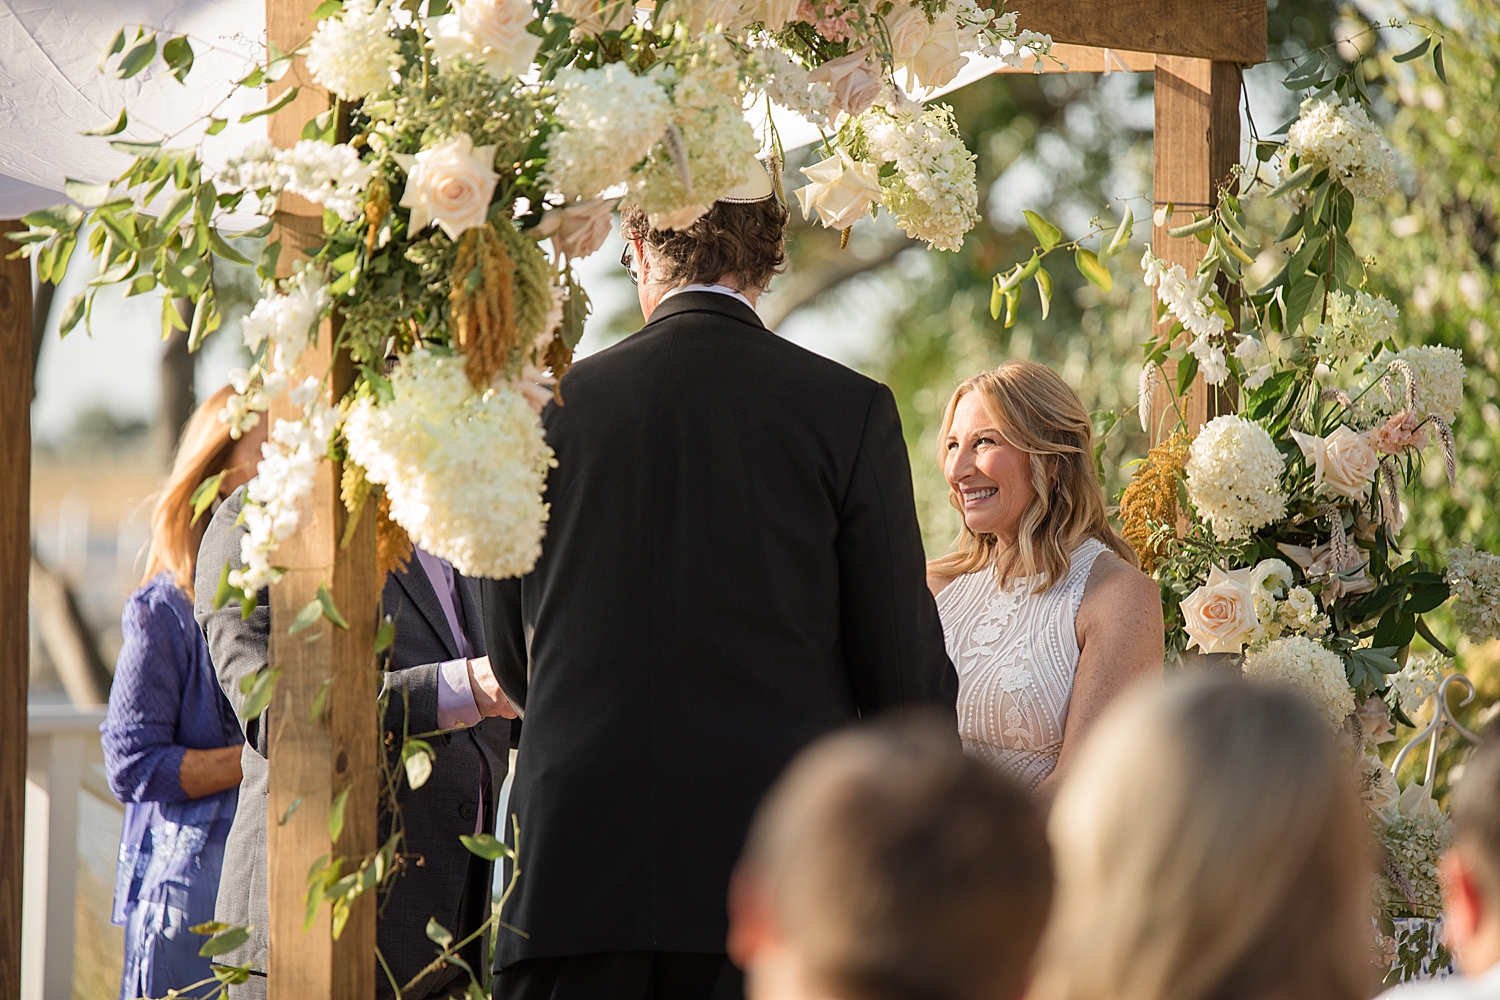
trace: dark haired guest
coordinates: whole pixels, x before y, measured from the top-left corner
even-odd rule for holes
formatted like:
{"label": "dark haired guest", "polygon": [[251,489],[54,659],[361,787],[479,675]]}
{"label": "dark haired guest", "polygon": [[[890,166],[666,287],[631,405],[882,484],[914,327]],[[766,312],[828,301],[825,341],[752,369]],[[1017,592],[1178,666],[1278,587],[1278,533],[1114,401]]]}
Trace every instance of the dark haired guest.
{"label": "dark haired guest", "polygon": [[801,755],[762,806],[736,876],[731,899],[730,953],[746,973],[749,1000],[1014,1000],[1025,993],[1052,897],[1052,870],[1041,810],[1028,794],[989,764],[962,754],[949,719],[929,719],[855,730],[827,738]]}
{"label": "dark haired guest", "polygon": [[158,497],[152,520],[152,537],[142,586],[128,598],[122,618],[123,642],[110,692],[108,715],[100,730],[111,789],[126,806],[117,872],[113,921],[126,927],[121,1000],[160,996],[212,976],[210,960],[197,955],[205,939],[188,928],[212,920],[226,839],[236,808],[242,736],[232,709],[220,691],[205,641],[193,617],[194,574],[199,542],[208,518],[195,518],[192,497],[204,480],[221,473],[220,498],[253,476],[265,425],[235,441],[218,417],[232,389],[226,386],[199,408],[187,424],[171,472]]}

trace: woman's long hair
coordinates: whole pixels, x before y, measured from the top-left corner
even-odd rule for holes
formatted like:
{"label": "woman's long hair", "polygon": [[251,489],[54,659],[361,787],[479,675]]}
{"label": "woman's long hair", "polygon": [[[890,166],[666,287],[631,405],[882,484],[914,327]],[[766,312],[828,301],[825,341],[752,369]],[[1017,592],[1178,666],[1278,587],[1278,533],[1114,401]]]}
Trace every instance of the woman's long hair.
{"label": "woman's long hair", "polygon": [[1042,945],[1039,973],[1028,1000],[1266,1000],[1314,996],[1322,1000],[1366,1000],[1376,988],[1370,884],[1373,868],[1354,773],[1320,714],[1297,693],[1257,686],[1234,677],[1199,677],[1136,692],[1114,708],[1091,736],[1056,802],[1048,824],[1059,878],[1053,919]]}
{"label": "woman's long hair", "polygon": [[191,599],[194,595],[194,575],[199,544],[207,521],[206,513],[195,526],[191,498],[203,480],[222,472],[234,446],[229,426],[218,419],[233,388],[226,385],[197,408],[184,428],[171,470],[157,496],[152,518],[150,542],[142,584],[164,571],[170,572],[176,585]]}
{"label": "woman's long hair", "polygon": [[[964,524],[951,552],[931,561],[930,568],[942,576],[959,576],[992,565],[1002,584],[1017,578],[1039,578],[1034,591],[1043,592],[1067,576],[1073,551],[1086,539],[1097,539],[1134,567],[1139,565],[1138,555],[1109,525],[1102,488],[1095,465],[1092,420],[1074,391],[1050,368],[1031,361],[1011,361],[960,383],[946,407],[938,440],[938,465],[946,469],[946,443],[959,401],[970,392],[977,393],[1006,443],[1030,454],[1031,481],[1036,496],[1024,512],[1015,545],[1002,549],[996,534],[975,533]],[[962,514],[963,506],[959,491],[950,486],[949,503]]]}

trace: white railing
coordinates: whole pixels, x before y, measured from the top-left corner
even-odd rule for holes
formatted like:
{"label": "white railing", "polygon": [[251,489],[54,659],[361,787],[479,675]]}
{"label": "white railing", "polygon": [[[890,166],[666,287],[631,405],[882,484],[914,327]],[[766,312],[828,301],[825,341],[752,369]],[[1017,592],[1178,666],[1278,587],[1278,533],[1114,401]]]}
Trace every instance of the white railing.
{"label": "white railing", "polygon": [[84,790],[119,809],[105,779],[99,729],[105,715],[105,708],[78,708],[68,705],[29,705],[26,780],[21,990],[20,1000],[73,1000],[75,910],[78,866],[79,792]]}

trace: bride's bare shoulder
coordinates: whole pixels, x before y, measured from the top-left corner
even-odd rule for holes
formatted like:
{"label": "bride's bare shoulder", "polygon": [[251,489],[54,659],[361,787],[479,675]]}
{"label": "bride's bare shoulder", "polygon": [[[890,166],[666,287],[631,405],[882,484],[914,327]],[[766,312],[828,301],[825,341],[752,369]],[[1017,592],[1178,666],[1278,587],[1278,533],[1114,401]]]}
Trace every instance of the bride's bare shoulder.
{"label": "bride's bare shoulder", "polygon": [[941,573],[929,565],[926,575],[928,588],[934,597],[938,595],[952,583],[957,578],[957,574],[952,575]]}

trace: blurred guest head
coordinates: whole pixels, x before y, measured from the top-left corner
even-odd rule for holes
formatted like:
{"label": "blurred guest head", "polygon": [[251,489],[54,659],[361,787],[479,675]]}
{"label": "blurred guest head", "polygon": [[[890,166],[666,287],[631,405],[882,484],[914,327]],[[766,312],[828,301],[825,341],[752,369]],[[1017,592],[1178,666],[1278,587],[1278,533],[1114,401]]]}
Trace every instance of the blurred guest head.
{"label": "blurred guest head", "polygon": [[194,411],[184,428],[171,471],[157,496],[152,518],[152,530],[143,583],[164,571],[170,572],[176,585],[192,597],[198,547],[212,509],[196,519],[192,498],[204,481],[222,472],[226,474],[217,486],[217,498],[225,497],[254,477],[261,446],[266,440],[265,417],[238,440],[232,440],[229,426],[219,419],[233,388],[225,385]]}
{"label": "blurred guest head", "polygon": [[1454,827],[1454,846],[1443,860],[1442,868],[1448,929],[1459,967],[1465,975],[1474,976],[1500,964],[1500,727],[1492,725],[1480,747],[1468,759],[1452,801],[1451,813]]}
{"label": "blurred guest head", "polygon": [[1264,1000],[1276,997],[1364,1000],[1376,987],[1370,884],[1372,868],[1353,772],[1317,710],[1296,693],[1258,687],[1234,678],[1187,678],[1125,698],[1100,722],[1056,800],[1048,825],[1058,868],[1058,904],[1042,950],[1034,998],[1041,1000]]}
{"label": "blurred guest head", "polygon": [[730,955],[747,972],[749,1000],[1013,1000],[1024,992],[1052,896],[1051,866],[1041,813],[1027,795],[991,767],[962,754],[950,723],[919,715],[831,736],[801,754],[762,805],[731,891]]}
{"label": "blurred guest head", "polygon": [[1039,590],[1045,590],[1067,575],[1073,551],[1089,537],[1101,541],[1132,566],[1139,564],[1134,550],[1111,528],[1095,459],[1091,416],[1071,387],[1049,367],[1031,361],[1011,361],[961,382],[945,409],[938,441],[939,460],[950,488],[950,503],[962,514],[964,525],[953,552],[934,560],[930,566],[943,576],[958,576],[992,565],[1002,579],[1038,577]]}

